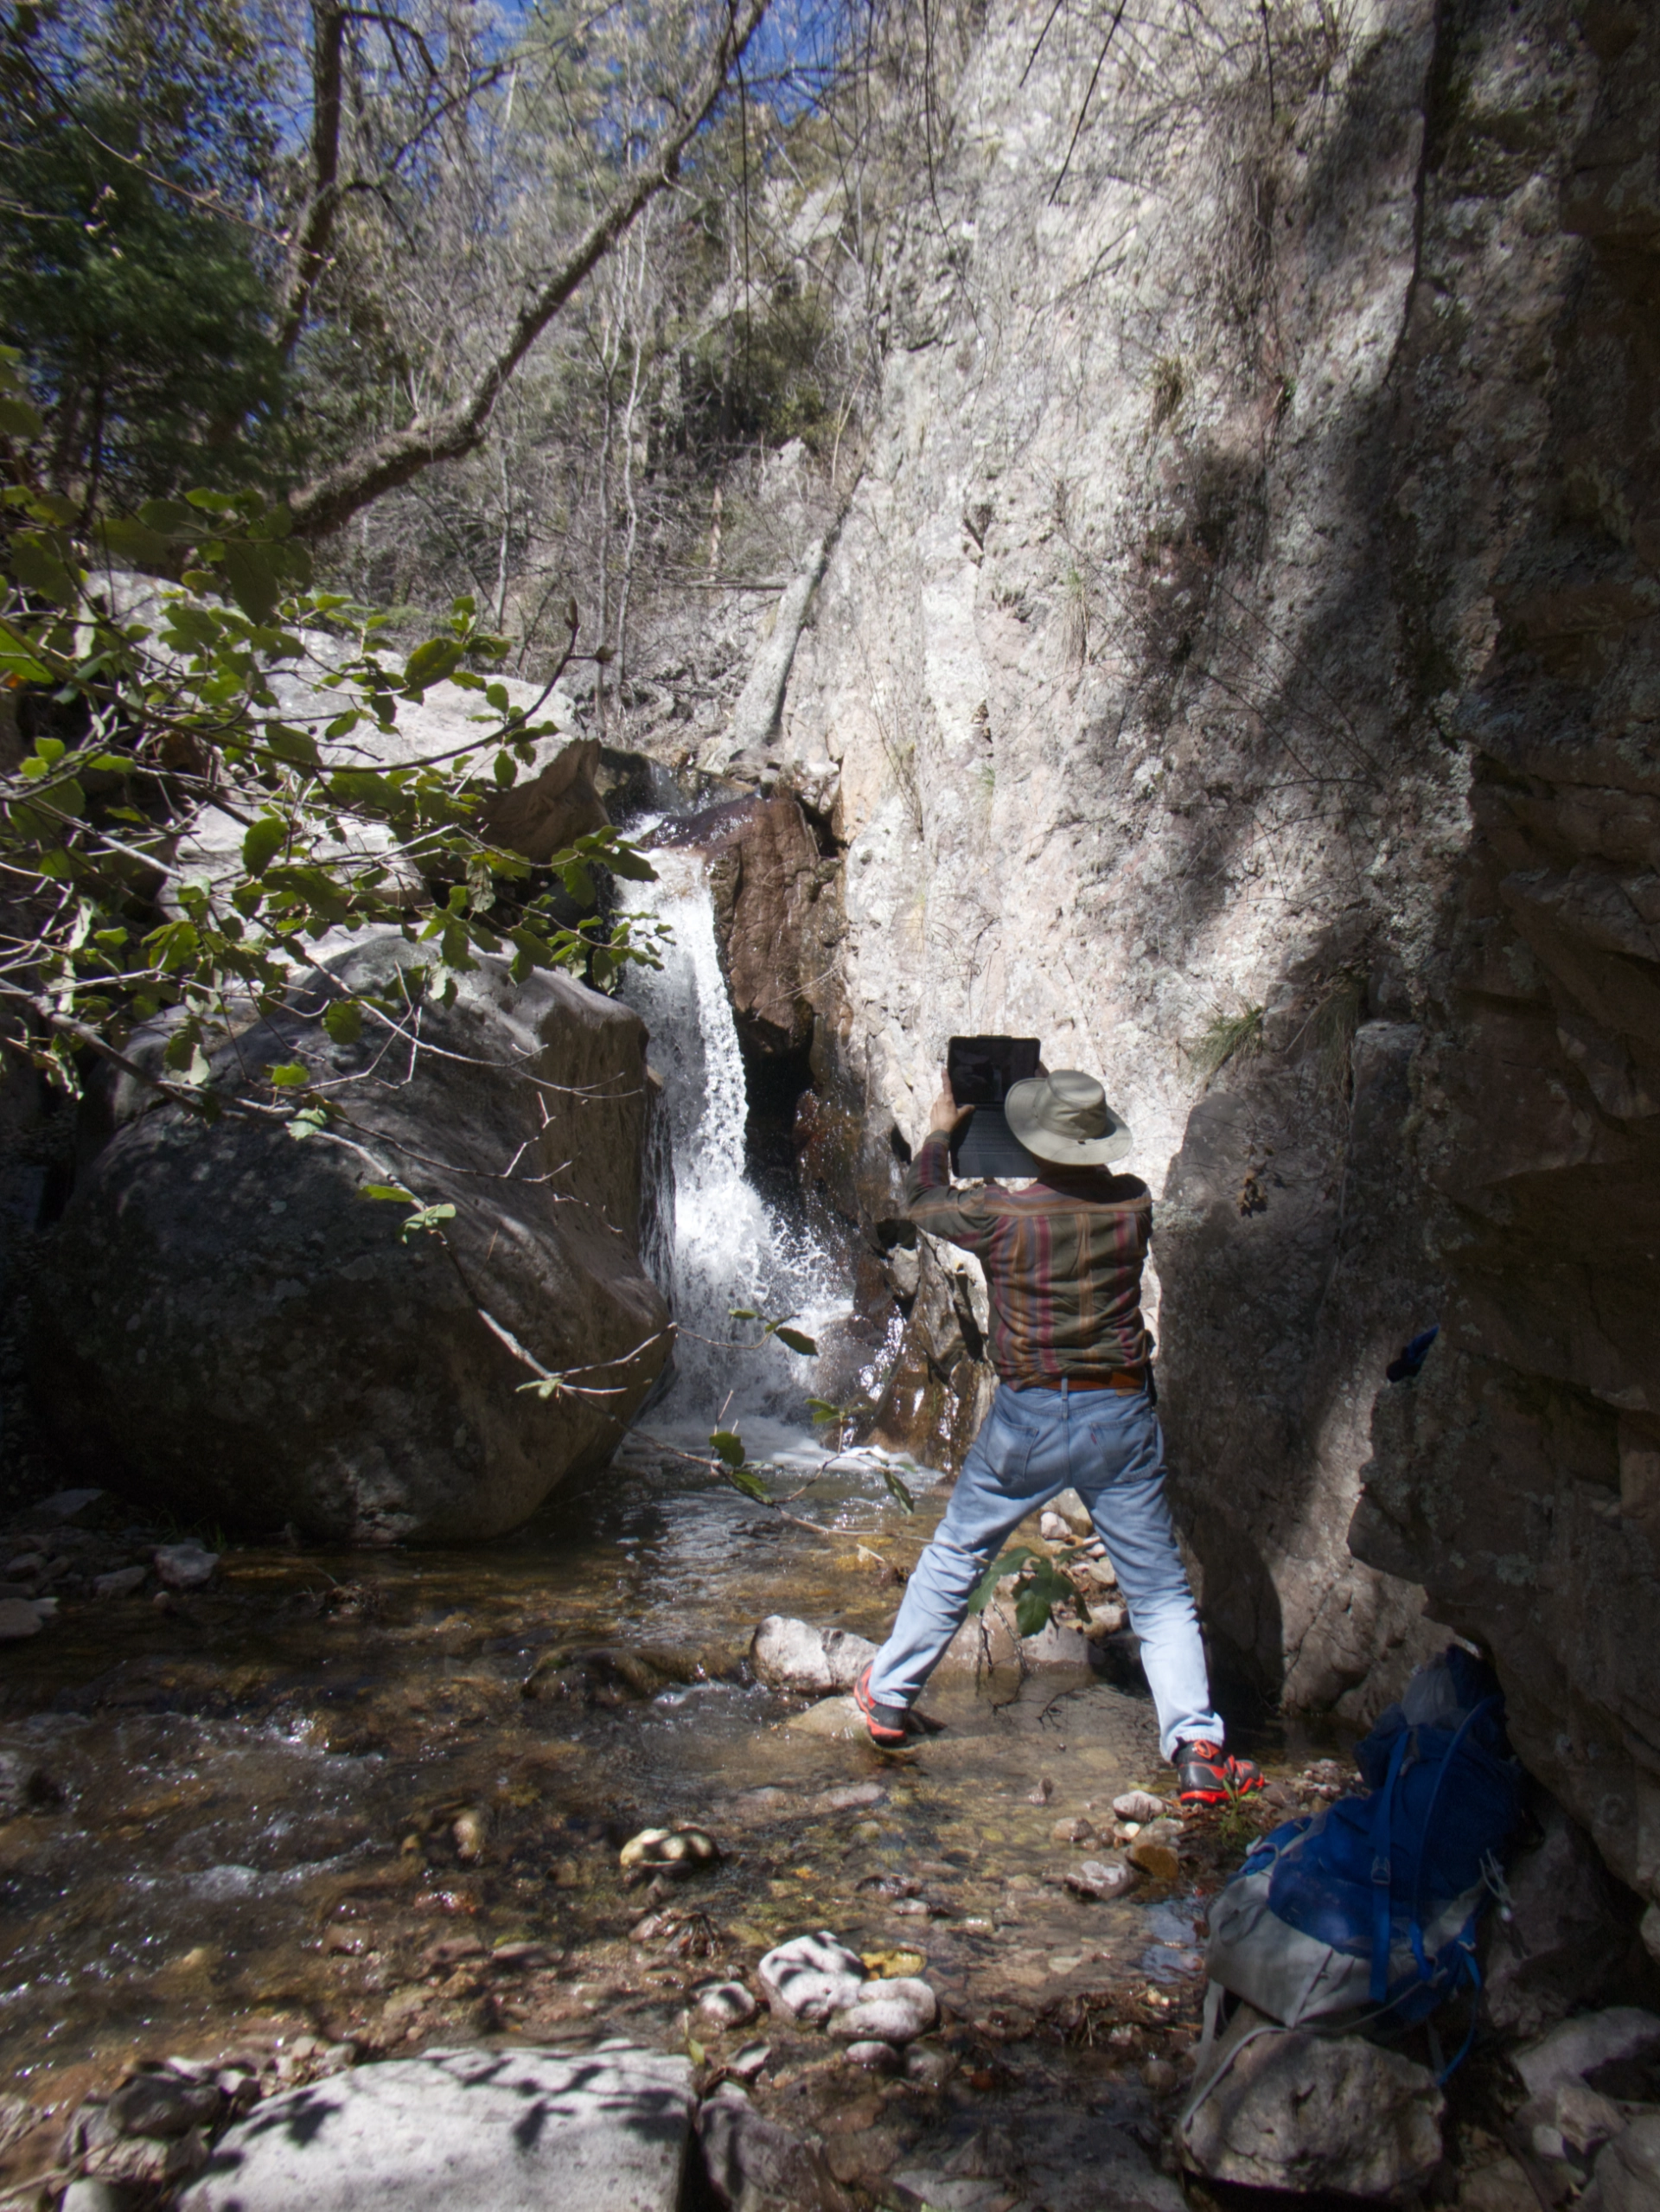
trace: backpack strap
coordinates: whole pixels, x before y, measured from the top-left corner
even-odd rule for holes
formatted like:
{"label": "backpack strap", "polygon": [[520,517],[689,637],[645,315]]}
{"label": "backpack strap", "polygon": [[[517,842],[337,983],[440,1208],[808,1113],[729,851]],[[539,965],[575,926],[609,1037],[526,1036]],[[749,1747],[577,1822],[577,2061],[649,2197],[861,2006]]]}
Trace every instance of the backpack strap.
{"label": "backpack strap", "polygon": [[1403,1725],[1392,1749],[1384,1783],[1376,1794],[1371,1833],[1372,1856],[1371,1873],[1373,1934],[1370,1999],[1374,2005],[1382,2005],[1387,1993],[1391,1934],[1392,1815],[1401,1771],[1413,1732]]}
{"label": "backpack strap", "polygon": [[1410,1930],[1411,1946],[1421,1980],[1430,1979],[1434,1970],[1425,1952],[1422,1928],[1426,1871],[1434,1814],[1445,1779],[1466,1734],[1476,1722],[1500,1704],[1500,1697],[1496,1694],[1483,1700],[1471,1710],[1454,1734],[1439,1768],[1420,1832],[1416,1874]]}

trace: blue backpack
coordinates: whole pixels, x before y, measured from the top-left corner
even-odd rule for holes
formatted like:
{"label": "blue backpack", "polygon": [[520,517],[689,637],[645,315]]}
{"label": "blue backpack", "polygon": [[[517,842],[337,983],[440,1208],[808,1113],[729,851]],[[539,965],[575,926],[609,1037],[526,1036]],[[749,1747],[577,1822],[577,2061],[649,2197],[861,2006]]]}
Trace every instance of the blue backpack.
{"label": "blue backpack", "polygon": [[1370,1794],[1339,1800],[1312,1816],[1285,1823],[1259,1842],[1209,1909],[1207,2036],[1212,2036],[1227,1992],[1287,2028],[1316,2023],[1338,2033],[1363,2029],[1384,2032],[1425,2018],[1461,1985],[1479,1988],[1474,1936],[1486,1896],[1502,1887],[1499,1857],[1520,1819],[1523,1774],[1504,1738],[1503,1697],[1491,1672],[1459,1646],[1415,1674],[1401,1703],[1389,1709],[1354,1754]]}

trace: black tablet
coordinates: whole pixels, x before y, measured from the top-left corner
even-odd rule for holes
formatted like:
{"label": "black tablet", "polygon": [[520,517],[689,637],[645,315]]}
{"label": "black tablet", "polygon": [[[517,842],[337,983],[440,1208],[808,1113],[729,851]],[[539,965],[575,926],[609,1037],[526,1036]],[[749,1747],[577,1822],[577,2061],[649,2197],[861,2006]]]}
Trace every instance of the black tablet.
{"label": "black tablet", "polygon": [[1041,1058],[1041,1040],[1003,1036],[953,1037],[948,1045],[947,1071],[954,1097],[959,1105],[973,1104],[977,1109],[967,1125],[953,1137],[951,1149],[953,1173],[969,1179],[1028,1179],[1042,1175],[1043,1165],[1012,1135],[1001,1104],[1012,1085],[1038,1074]]}

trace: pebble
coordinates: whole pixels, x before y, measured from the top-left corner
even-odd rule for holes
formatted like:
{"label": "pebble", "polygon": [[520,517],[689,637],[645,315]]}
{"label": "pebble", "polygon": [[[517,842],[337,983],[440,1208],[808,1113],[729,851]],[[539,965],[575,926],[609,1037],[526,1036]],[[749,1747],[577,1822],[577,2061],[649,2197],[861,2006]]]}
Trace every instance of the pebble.
{"label": "pebble", "polygon": [[1039,1534],[1045,1542],[1063,1543],[1071,1541],[1073,1532],[1066,1521],[1057,1513],[1046,1510],[1039,1517]]}
{"label": "pebble", "polygon": [[820,2023],[853,2004],[865,1985],[865,1971],[860,1957],[841,1946],[828,1930],[797,1936],[774,1948],[759,1962],[758,1975],[766,1993],[788,2017]]}
{"label": "pebble", "polygon": [[917,1977],[873,1980],[864,1985],[856,2000],[830,2017],[827,2032],[839,2039],[854,2042],[871,2039],[900,2045],[912,2041],[935,2025],[938,2017],[938,2001],[930,1985]]}
{"label": "pebble", "polygon": [[1053,1794],[1053,1782],[1049,1777],[1044,1777],[1029,1794],[1027,1802],[1039,1806],[1045,1805]]}
{"label": "pebble", "polygon": [[757,2000],[742,1983],[733,1980],[703,1985],[693,1993],[699,2014],[713,2027],[726,2029],[744,2025],[754,2018],[758,2010]]}
{"label": "pebble", "polygon": [[1141,2079],[1145,2087],[1154,2095],[1167,2095],[1178,2087],[1179,2076],[1176,2067],[1168,2061],[1159,2056],[1147,2059],[1141,2069]]}
{"label": "pebble", "polygon": [[849,2044],[844,2055],[848,2062],[872,2072],[894,2072],[899,2070],[903,2063],[899,2052],[892,2044],[878,2040],[860,2040]]}
{"label": "pebble", "polygon": [[1071,1816],[1057,1821],[1051,1830],[1051,1839],[1056,1843],[1071,1844],[1084,1844],[1095,1839],[1095,1832],[1091,1823],[1081,1816]]}
{"label": "pebble", "polygon": [[726,2069],[730,2075],[742,2081],[752,2081],[758,2077],[766,2066],[771,2055],[770,2046],[763,2042],[744,2045],[727,2062]]}
{"label": "pebble", "polygon": [[1137,1880],[1136,1868],[1122,1859],[1107,1862],[1087,1861],[1063,1876],[1065,1885],[1074,1895],[1088,1900],[1102,1901],[1124,1894]]}
{"label": "pebble", "polygon": [[622,1847],[619,1860],[623,1870],[654,1869],[664,1871],[688,1872],[716,1862],[720,1855],[713,1839],[700,1829],[687,1825],[673,1828],[649,1828],[639,1832]]}
{"label": "pebble", "polygon": [[940,2049],[919,2043],[908,2049],[904,2057],[904,2071],[908,2080],[924,2088],[939,2087],[955,2069],[956,2062],[950,2053]]}
{"label": "pebble", "polygon": [[1151,1792],[1142,1789],[1135,1789],[1116,1795],[1112,1801],[1112,1810],[1120,1819],[1142,1824],[1165,1818],[1169,1809],[1164,1801]]}
{"label": "pebble", "polygon": [[165,1589],[176,1591],[190,1591],[202,1589],[211,1581],[220,1564],[220,1555],[210,1552],[195,1542],[187,1542],[177,1544],[157,1547],[153,1555],[156,1569]]}

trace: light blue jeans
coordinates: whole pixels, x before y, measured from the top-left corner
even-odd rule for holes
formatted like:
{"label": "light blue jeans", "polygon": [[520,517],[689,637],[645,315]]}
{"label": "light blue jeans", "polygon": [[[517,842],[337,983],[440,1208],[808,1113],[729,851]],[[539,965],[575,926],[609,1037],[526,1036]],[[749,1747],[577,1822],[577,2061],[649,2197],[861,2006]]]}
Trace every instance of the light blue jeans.
{"label": "light blue jeans", "polygon": [[1161,1429],[1148,1392],[1013,1390],[999,1384],[987,1419],[964,1462],[942,1520],[910,1576],[893,1629],[872,1665],[871,1696],[879,1704],[910,1706],[965,1619],[972,1591],[1018,1523],[1070,1485],[1082,1495],[1116,1571],[1157,1712],[1162,1751],[1168,1759],[1184,1740],[1223,1741],[1223,1723],[1210,1706],[1207,1669],[1193,1599],[1175,1539],[1166,1498]]}

